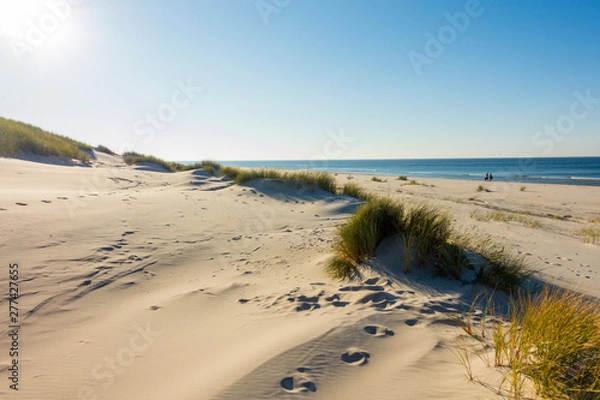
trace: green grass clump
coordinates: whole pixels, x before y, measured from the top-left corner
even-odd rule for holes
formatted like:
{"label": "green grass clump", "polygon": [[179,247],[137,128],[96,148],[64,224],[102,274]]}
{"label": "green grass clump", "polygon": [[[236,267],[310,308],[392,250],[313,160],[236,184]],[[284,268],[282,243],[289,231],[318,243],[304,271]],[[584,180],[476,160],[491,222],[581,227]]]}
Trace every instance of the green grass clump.
{"label": "green grass clump", "polygon": [[531,274],[523,256],[515,255],[504,247],[493,243],[490,238],[478,242],[466,240],[465,248],[472,251],[481,257],[482,261],[477,273],[477,281],[496,290],[500,290],[509,293],[515,293]]}
{"label": "green grass clump", "polygon": [[397,177],[397,181],[398,180],[406,181],[408,179],[407,176],[401,175]]}
{"label": "green grass clump", "polygon": [[389,198],[366,195],[366,202],[348,222],[340,228],[338,241],[336,245],[336,254],[330,261],[326,269],[333,276],[339,278],[349,278],[354,275],[361,263],[374,255],[378,245],[387,237],[400,235],[403,244],[404,258],[404,271],[408,273],[414,259],[418,265],[423,266],[428,263],[434,265],[442,275],[459,278],[463,268],[471,266],[463,249],[451,240],[452,232],[450,216],[428,205],[422,205],[408,209],[402,204]]}
{"label": "green grass clump", "polygon": [[520,189],[521,192],[524,192],[526,190],[526,186],[521,186]]}
{"label": "green grass clump", "polygon": [[369,195],[361,186],[353,182],[349,182],[345,184],[344,185],[341,192],[341,193],[361,200],[365,201],[368,199]]}
{"label": "green grass clump", "polygon": [[373,198],[358,209],[357,213],[344,225],[339,230],[339,239],[336,247],[337,253],[327,266],[327,270],[334,276],[341,278],[347,278],[353,275],[360,263],[375,255],[376,248],[382,240],[399,232],[404,219],[404,207],[399,203],[388,198]]}
{"label": "green grass clump", "polygon": [[375,176],[374,175],[371,179],[372,181],[377,182],[383,182],[382,179],[379,178]]}
{"label": "green grass clump", "polygon": [[449,241],[452,233],[450,216],[428,205],[421,205],[407,211],[404,222],[404,228],[401,234],[409,238],[414,238],[417,261],[420,266],[424,266],[428,262],[440,261],[440,257],[445,251],[449,251]]}
{"label": "green grass clump", "polygon": [[98,151],[106,154],[113,155],[113,156],[117,155],[116,153],[111,150],[107,147],[102,145],[98,145],[96,149]]}
{"label": "green grass clump", "polygon": [[516,222],[521,223],[525,226],[531,228],[538,228],[542,226],[539,220],[525,215],[514,213],[510,213],[495,211],[487,213],[482,213],[475,211],[470,213],[470,217],[478,221],[490,221],[490,220],[498,222]]}
{"label": "green grass clump", "polygon": [[24,156],[33,155],[49,157],[56,157],[64,159],[75,159],[84,162],[88,162],[90,158],[86,151],[91,151],[92,147],[86,144],[61,135],[48,132],[38,127],[21,122],[3,118],[0,117],[0,156],[20,158]]}
{"label": "green grass clump", "polygon": [[214,175],[220,172],[223,167],[221,164],[215,161],[211,160],[203,160],[198,166],[207,172]]}
{"label": "green grass clump", "polygon": [[460,279],[465,268],[476,269],[467,252],[478,254],[480,261],[476,278],[479,282],[495,289],[510,292],[516,291],[527,278],[529,273],[523,257],[518,257],[501,247],[493,244],[489,239],[478,242],[464,235],[458,235],[453,231],[450,214],[425,204],[409,208],[394,200],[365,193],[358,185],[346,184],[343,193],[353,193],[365,198],[366,203],[339,230],[339,236],[335,248],[336,253],[325,268],[335,278],[351,278],[356,272],[362,262],[375,255],[376,249],[384,238],[399,235],[402,243],[404,272],[409,273],[414,260],[418,266],[433,265],[442,276]]}
{"label": "green grass clump", "polygon": [[123,153],[123,159],[127,164],[131,165],[135,165],[143,163],[154,164],[162,167],[169,172],[178,172],[191,170],[203,168],[201,164],[197,163],[193,165],[185,165],[180,163],[167,161],[154,156],[141,154],[133,151],[130,151]]}
{"label": "green grass clump", "polygon": [[477,192],[488,191],[485,186],[481,185],[479,185],[476,189]]}
{"label": "green grass clump", "polygon": [[594,227],[589,227],[581,228],[575,232],[576,235],[581,237],[583,242],[587,244],[588,243],[594,244],[599,243],[600,243],[600,230]]}
{"label": "green grass clump", "polygon": [[220,170],[222,175],[231,177],[234,183],[241,184],[256,179],[270,179],[292,184],[304,185],[317,187],[334,194],[337,192],[337,186],[334,178],[329,174],[325,172],[313,172],[309,171],[289,172],[285,172],[274,169],[242,169],[234,167],[224,167]]}
{"label": "green grass clump", "polygon": [[586,299],[581,295],[561,290],[551,290],[546,288],[537,295],[529,295],[521,294],[512,302],[508,327],[498,326],[497,331],[493,336],[496,349],[496,362],[509,368],[504,380],[509,382],[512,395],[521,399],[523,383],[526,379],[532,383],[538,395],[544,398],[561,399],[600,399],[600,309],[597,303]]}
{"label": "green grass clump", "polygon": [[223,166],[220,170],[220,175],[229,177],[234,181],[236,180],[238,176],[242,171],[242,169],[237,167],[229,166]]}

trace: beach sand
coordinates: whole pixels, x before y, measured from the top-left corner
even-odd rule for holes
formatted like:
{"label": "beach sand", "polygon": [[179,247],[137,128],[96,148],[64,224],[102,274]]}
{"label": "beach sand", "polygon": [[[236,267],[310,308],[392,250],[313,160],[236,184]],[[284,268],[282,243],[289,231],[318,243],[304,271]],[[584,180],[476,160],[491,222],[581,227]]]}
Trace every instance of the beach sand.
{"label": "beach sand", "polygon": [[[394,239],[385,240],[359,280],[341,283],[327,276],[323,267],[331,255],[337,229],[362,202],[352,198],[263,180],[239,186],[201,171],[167,174],[146,166],[128,167],[117,158],[98,153],[93,167],[61,166],[0,158],[0,257],[5,270],[0,275],[1,293],[9,292],[8,264],[18,263],[18,368],[18,392],[9,388],[9,302],[5,295],[0,301],[1,399],[503,399],[497,392],[502,374],[487,365],[484,357],[471,360],[476,381],[469,381],[456,353],[457,343],[474,343],[453,320],[468,311],[481,286],[437,277],[429,270],[416,270],[407,275],[400,272],[401,256],[394,251]],[[575,232],[589,226],[599,228],[600,206],[600,187],[570,186],[420,179],[415,184],[385,176],[383,182],[371,181],[371,176],[338,174],[338,183],[357,182],[371,191],[416,203],[425,201],[452,212],[457,230],[491,239],[524,256],[535,272],[534,279],[573,289],[596,297],[600,291],[600,246],[584,242]],[[517,213],[525,222],[502,222],[473,218],[494,211]]]}

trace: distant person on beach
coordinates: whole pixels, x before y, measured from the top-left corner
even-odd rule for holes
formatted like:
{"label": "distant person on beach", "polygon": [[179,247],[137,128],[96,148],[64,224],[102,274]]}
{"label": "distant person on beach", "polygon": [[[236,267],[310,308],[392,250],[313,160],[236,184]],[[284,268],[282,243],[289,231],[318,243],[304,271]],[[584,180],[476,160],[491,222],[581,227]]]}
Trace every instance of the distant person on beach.
{"label": "distant person on beach", "polygon": [[489,173],[486,172],[486,174],[484,180],[487,181],[488,181],[489,177]]}
{"label": "distant person on beach", "polygon": [[489,180],[492,181],[493,180],[493,176],[491,172],[489,175]]}

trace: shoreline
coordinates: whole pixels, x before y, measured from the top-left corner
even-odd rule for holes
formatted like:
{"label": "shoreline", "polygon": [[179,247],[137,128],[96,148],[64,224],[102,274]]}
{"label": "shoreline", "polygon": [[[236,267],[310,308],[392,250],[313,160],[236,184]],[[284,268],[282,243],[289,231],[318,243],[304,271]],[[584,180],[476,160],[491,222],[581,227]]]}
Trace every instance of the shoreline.
{"label": "shoreline", "polygon": [[[223,165],[257,169],[270,168],[289,170],[308,170],[318,172],[353,174],[369,174],[393,177],[401,175],[410,176],[416,179],[442,179],[484,181],[486,172],[492,172],[495,181],[520,183],[563,184],[578,186],[600,186],[600,156],[586,157],[578,156],[574,157],[503,158],[406,159],[344,160],[314,160],[268,161],[264,160],[254,161],[222,161]],[[180,161],[185,164],[193,164],[189,161]]]}

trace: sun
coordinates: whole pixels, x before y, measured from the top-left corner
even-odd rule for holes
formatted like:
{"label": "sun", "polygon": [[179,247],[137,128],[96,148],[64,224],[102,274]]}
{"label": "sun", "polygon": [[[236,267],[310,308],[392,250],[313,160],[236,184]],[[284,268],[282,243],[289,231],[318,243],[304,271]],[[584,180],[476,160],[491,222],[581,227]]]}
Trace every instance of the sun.
{"label": "sun", "polygon": [[28,21],[32,21],[43,12],[45,2],[37,0],[0,0],[0,34],[11,36],[15,36],[21,34],[25,28]]}

